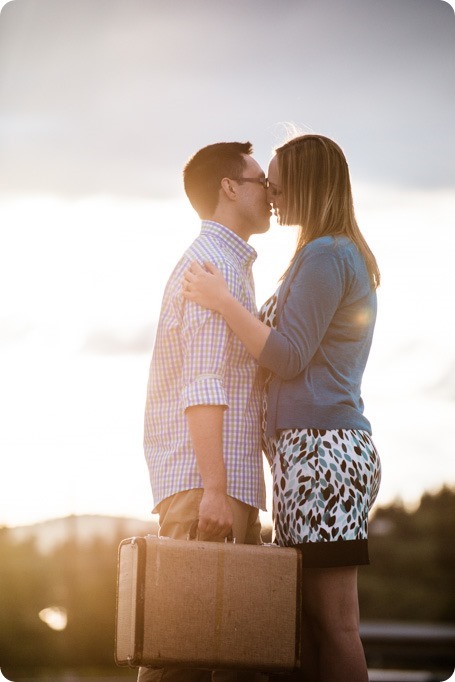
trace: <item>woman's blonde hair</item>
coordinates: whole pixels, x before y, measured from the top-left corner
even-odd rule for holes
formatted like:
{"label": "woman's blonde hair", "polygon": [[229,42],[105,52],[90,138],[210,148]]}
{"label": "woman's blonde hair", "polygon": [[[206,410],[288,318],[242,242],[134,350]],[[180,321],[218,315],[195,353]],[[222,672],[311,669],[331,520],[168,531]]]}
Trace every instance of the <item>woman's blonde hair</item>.
{"label": "woman's blonde hair", "polygon": [[380,272],[375,258],[360,230],[355,218],[351,186],[347,161],[340,147],[330,139],[321,135],[305,134],[291,140],[275,150],[280,178],[284,209],[280,213],[280,223],[287,225],[296,225],[300,227],[294,259],[305,244],[319,237],[326,236],[346,236],[354,242],[363,256],[374,288],[380,284]]}

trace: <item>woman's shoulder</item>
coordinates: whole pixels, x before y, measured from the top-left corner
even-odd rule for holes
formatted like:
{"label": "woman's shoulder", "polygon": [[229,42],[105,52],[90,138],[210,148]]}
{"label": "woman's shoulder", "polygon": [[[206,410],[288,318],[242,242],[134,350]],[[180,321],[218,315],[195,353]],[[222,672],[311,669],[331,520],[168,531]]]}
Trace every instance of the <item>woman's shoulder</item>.
{"label": "woman's shoulder", "polygon": [[305,257],[327,257],[333,260],[344,261],[349,262],[352,266],[356,261],[360,261],[362,257],[355,243],[349,237],[342,235],[335,235],[333,236],[324,236],[313,240],[304,246],[302,256]]}
{"label": "woman's shoulder", "polygon": [[330,261],[337,260],[342,257],[346,246],[345,241],[350,242],[343,237],[322,236],[307,243],[302,249],[300,255],[301,262],[308,261],[315,261],[315,260],[329,263]]}
{"label": "woman's shoulder", "polygon": [[348,252],[356,248],[355,244],[347,236],[341,235],[328,235],[319,237],[307,243],[303,249],[308,253],[343,253]]}
{"label": "woman's shoulder", "polygon": [[[344,280],[348,281],[353,278],[363,277],[365,271],[368,277],[363,257],[356,245],[350,238],[342,235],[320,237],[306,244],[302,250],[299,261],[306,271],[310,267],[321,274],[326,273],[338,273]],[[298,270],[302,270],[298,265]]]}

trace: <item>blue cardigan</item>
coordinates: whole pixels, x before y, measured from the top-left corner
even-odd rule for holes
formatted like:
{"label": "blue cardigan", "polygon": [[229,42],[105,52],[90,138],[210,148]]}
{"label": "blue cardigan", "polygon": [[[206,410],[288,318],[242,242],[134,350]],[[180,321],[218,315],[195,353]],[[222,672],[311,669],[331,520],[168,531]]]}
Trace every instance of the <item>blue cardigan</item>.
{"label": "blue cardigan", "polygon": [[371,433],[371,425],[363,414],[363,402],[361,396],[361,382],[371,345],[377,309],[376,293],[372,287],[364,259],[353,242],[345,237],[321,237],[309,243],[300,251],[278,291],[277,312],[277,329],[271,332],[259,359],[259,364],[274,373],[268,388],[267,435],[274,436],[278,430],[291,428],[344,429],[361,429]]}

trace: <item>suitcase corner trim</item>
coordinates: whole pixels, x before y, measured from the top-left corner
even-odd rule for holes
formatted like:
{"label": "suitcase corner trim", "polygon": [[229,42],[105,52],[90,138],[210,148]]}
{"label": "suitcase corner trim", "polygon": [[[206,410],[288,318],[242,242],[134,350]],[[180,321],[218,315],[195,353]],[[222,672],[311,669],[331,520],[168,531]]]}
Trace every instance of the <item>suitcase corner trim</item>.
{"label": "suitcase corner trim", "polygon": [[[130,598],[131,608],[127,616],[129,620],[129,642],[125,644],[123,640],[127,638],[119,633],[122,627],[122,615],[118,608],[116,609],[115,632],[115,642],[114,657],[115,663],[119,666],[137,667],[141,662],[143,653],[144,611],[144,604],[145,600],[144,589],[146,542],[144,537],[131,537],[121,541],[118,548],[117,579],[116,598],[118,607],[121,595],[124,590],[122,583],[122,570],[127,562],[131,559],[130,569],[131,573],[130,585],[126,586],[131,588],[131,594]],[[132,556],[126,557],[129,549]],[[126,648],[128,653],[121,652]]]}

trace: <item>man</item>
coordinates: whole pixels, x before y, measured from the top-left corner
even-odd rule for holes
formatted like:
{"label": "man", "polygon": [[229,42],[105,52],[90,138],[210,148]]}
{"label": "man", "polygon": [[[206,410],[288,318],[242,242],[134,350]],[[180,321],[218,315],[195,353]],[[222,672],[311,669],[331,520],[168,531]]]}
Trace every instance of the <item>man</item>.
{"label": "man", "polygon": [[[265,509],[265,488],[263,475],[260,428],[261,390],[256,363],[229,329],[221,316],[185,300],[182,294],[183,274],[193,260],[214,262],[225,277],[234,295],[257,315],[252,274],[256,252],[248,243],[250,235],[268,231],[271,212],[267,199],[265,174],[252,156],[252,144],[232,142],[210,145],[198,151],[184,167],[184,185],[188,198],[202,220],[201,234],[186,251],[174,270],[166,286],[151,365],[146,406],[144,447],[161,535],[186,540],[193,525],[197,524],[199,539],[221,541],[231,531],[237,542],[256,544],[260,542],[259,509]],[[138,679],[142,682],[165,680],[210,680],[209,671],[140,668]],[[213,679],[236,679],[233,673],[214,671]]]}

